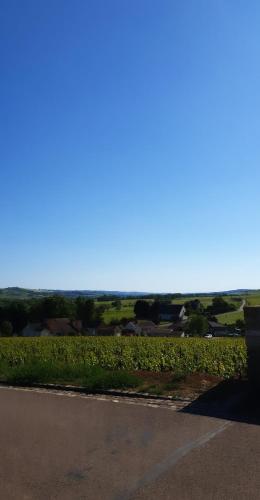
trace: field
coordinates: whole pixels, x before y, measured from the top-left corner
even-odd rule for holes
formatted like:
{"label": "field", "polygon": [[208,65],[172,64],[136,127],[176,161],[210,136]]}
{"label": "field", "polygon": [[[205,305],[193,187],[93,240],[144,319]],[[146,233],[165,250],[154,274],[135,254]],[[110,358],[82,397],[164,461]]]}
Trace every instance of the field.
{"label": "field", "polygon": [[245,295],[246,303],[249,306],[253,306],[260,305],[260,295],[259,293],[255,293],[257,294]]}
{"label": "field", "polygon": [[[242,320],[244,319],[244,315],[243,311],[235,311],[231,312],[218,315],[217,316],[218,321],[223,324],[233,324],[238,320]],[[251,294],[247,294],[243,297],[246,301],[246,305],[251,306],[253,306],[260,305],[260,297],[259,293],[253,293]]]}
{"label": "field", "polygon": [[243,311],[233,311],[226,313],[217,315],[216,317],[219,323],[228,325],[236,323],[237,320],[242,320],[244,319],[244,315]]}
{"label": "field", "polygon": [[[135,317],[134,312],[134,307],[137,299],[121,299],[121,304],[122,306],[120,310],[116,310],[116,308],[112,306],[112,301],[103,301],[105,302],[97,301],[95,305],[102,305],[107,308],[103,314],[103,318],[104,322],[108,324],[113,320],[119,320],[119,321],[123,318],[132,319]],[[172,300],[172,304],[182,304],[188,300],[195,299],[199,299],[202,304],[205,308],[212,304],[213,296],[200,296],[188,297],[183,296],[183,297],[176,299]],[[227,302],[235,304],[237,308],[238,308],[242,300],[242,296],[226,296],[224,297]],[[249,296],[248,299],[254,301],[256,298]],[[232,317],[231,317],[226,320],[231,322]],[[148,302],[152,302],[152,301],[147,298]],[[239,315],[237,319],[241,319]],[[219,321],[222,322],[222,317]]]}
{"label": "field", "polygon": [[119,310],[112,306],[112,301],[98,301],[96,302],[96,306],[103,306],[107,308],[103,314],[103,318],[104,322],[108,324],[109,323],[113,320],[117,320],[119,321],[123,318],[131,319],[135,317],[134,310],[134,306],[136,302],[137,299],[122,299],[121,302],[121,309]]}
{"label": "field", "polygon": [[186,302],[186,301],[198,299],[206,309],[207,305],[208,306],[212,304],[212,297],[208,296],[201,296],[187,297],[183,296],[182,298],[172,300],[172,303],[175,304],[182,304]]}
{"label": "field", "polygon": [[220,339],[210,342],[204,339],[194,338],[187,339],[149,338],[133,337],[129,338],[121,337],[87,337],[37,338],[0,338],[0,366],[14,368],[37,363],[42,363],[56,367],[57,365],[62,364],[68,369],[72,367],[83,366],[87,369],[97,366],[107,370],[145,370],[157,372],[173,371],[184,376],[196,372],[228,378],[238,374],[243,374],[246,369],[246,350],[244,341],[240,339]]}
{"label": "field", "polygon": [[134,306],[123,306],[121,310],[119,310],[119,311],[114,308],[110,308],[106,310],[103,314],[103,319],[106,324],[108,324],[112,321],[115,320],[119,321],[123,319],[123,318],[132,319],[135,317],[134,310]]}

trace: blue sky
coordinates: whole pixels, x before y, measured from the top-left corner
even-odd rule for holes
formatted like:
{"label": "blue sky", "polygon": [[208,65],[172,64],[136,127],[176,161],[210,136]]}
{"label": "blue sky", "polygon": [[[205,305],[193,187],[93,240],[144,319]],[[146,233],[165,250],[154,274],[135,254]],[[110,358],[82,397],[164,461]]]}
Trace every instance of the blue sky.
{"label": "blue sky", "polygon": [[67,0],[2,0],[0,7],[1,76],[0,81],[0,160],[1,164],[0,229],[0,286],[21,286],[35,288],[62,288],[157,291],[201,291],[260,286],[260,236],[259,225],[260,203],[260,5],[258,1],[221,0],[217,2],[205,0],[92,0],[72,2]]}

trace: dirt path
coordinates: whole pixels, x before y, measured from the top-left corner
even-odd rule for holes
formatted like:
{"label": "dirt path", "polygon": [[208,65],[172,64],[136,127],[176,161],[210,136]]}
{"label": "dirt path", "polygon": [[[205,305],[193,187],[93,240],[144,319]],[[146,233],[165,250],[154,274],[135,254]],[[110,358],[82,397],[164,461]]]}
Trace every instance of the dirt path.
{"label": "dirt path", "polygon": [[243,299],[241,304],[239,308],[238,307],[238,312],[243,312],[244,308],[246,304],[246,300],[244,299]]}

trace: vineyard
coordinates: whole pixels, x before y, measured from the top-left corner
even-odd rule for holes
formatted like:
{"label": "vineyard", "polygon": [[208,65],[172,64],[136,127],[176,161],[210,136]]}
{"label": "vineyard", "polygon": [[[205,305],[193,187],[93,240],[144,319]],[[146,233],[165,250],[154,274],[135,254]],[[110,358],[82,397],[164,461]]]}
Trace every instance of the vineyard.
{"label": "vineyard", "polygon": [[111,370],[148,370],[156,372],[165,371],[174,371],[187,374],[198,372],[227,378],[246,373],[246,347],[243,339],[219,339],[208,341],[204,339],[193,338],[187,339],[149,338],[131,338],[101,337],[97,338],[85,337],[75,337],[55,338],[33,338],[29,339],[21,338],[1,338],[0,343],[0,363],[10,367],[16,367],[27,363],[31,364],[37,362],[52,364],[59,363],[64,363],[68,366],[83,365],[87,367],[97,366]]}

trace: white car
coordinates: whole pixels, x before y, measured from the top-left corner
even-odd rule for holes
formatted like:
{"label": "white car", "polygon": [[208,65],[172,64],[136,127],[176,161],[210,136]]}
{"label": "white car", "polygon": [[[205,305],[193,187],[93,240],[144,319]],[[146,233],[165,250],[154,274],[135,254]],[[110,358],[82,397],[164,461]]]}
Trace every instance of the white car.
{"label": "white car", "polygon": [[205,335],[204,338],[210,339],[213,338],[213,335],[209,333]]}

